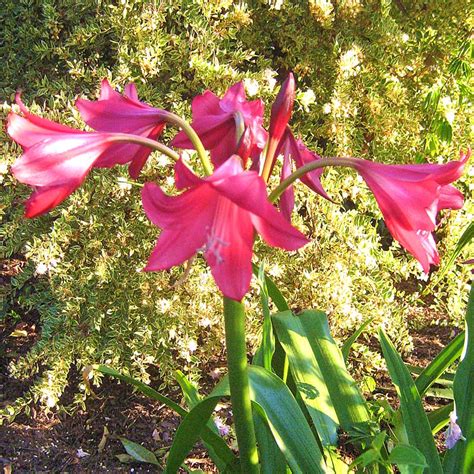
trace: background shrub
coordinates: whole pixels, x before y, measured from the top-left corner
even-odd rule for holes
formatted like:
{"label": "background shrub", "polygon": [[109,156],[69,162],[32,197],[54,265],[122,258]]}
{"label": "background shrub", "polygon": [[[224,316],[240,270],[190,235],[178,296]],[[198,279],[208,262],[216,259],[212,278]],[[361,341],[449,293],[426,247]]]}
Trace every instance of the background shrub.
{"label": "background shrub", "polygon": [[[457,0],[440,2],[365,1],[181,1],[6,0],[0,14],[2,72],[0,90],[2,119],[10,112],[15,90],[22,88],[24,101],[34,113],[77,127],[84,127],[73,105],[76,95],[96,98],[100,79],[107,76],[119,89],[129,81],[136,81],[142,100],[190,116],[190,98],[208,88],[221,95],[229,85],[244,79],[249,96],[261,96],[269,105],[277,90],[275,83],[291,70],[296,73],[299,89],[293,125],[309,146],[326,155],[353,155],[387,163],[442,162],[456,158],[460,148],[469,144],[472,93],[469,86],[472,51],[465,15],[469,2]],[[182,367],[198,380],[200,368],[223,349],[221,302],[210,274],[202,259],[197,259],[185,284],[174,286],[184,271],[180,268],[153,274],[140,273],[158,233],[141,211],[138,188],[126,184],[127,169],[94,170],[83,187],[61,206],[40,219],[24,220],[21,203],[30,191],[7,175],[8,167],[21,152],[1,130],[1,258],[27,257],[21,271],[2,288],[2,313],[11,321],[32,310],[39,312],[42,336],[30,352],[9,364],[13,377],[33,379],[30,391],[2,413],[10,418],[34,399],[55,407],[69,379],[78,386],[76,403],[83,401],[84,388],[74,375],[89,363],[104,362],[148,381],[150,367],[157,367],[164,383],[169,383],[173,368]],[[456,265],[426,302],[419,301],[419,292],[426,284],[418,264],[390,239],[373,198],[362,181],[352,173],[326,172],[323,184],[338,204],[329,204],[300,187],[297,194],[296,224],[314,240],[300,252],[290,254],[258,245],[258,255],[295,308],[319,308],[328,311],[335,334],[342,337],[370,316],[384,325],[401,350],[410,350],[407,320],[416,317],[428,303],[436,309],[440,324],[460,322],[469,270]],[[467,174],[457,184],[467,197],[464,210],[444,214],[438,235],[441,255],[449,251],[473,217],[472,176]],[[171,189],[172,164],[158,156],[150,160],[140,181],[154,180]],[[248,298],[252,342],[257,341],[260,318],[255,288]],[[369,371],[378,367],[378,358],[361,347]]]}

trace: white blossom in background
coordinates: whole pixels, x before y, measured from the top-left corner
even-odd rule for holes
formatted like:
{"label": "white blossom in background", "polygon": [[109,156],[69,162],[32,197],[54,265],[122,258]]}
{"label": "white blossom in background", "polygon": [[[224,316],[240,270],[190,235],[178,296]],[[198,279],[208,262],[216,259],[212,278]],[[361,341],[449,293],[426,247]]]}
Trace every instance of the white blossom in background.
{"label": "white blossom in background", "polygon": [[275,88],[277,82],[275,78],[276,74],[276,72],[270,69],[265,69],[263,75],[268,84],[269,89],[272,90]]}
{"label": "white blossom in background", "polygon": [[309,112],[309,106],[315,104],[316,100],[316,96],[313,90],[311,89],[307,89],[306,91],[302,93],[297,95],[297,98],[302,106],[306,112]]}
{"label": "white blossom in background", "polygon": [[358,46],[353,46],[352,48],[341,55],[339,62],[339,67],[342,74],[347,77],[354,76],[359,72],[360,68],[360,64],[362,60],[362,52]]}
{"label": "white blossom in background", "polygon": [[257,80],[250,78],[245,78],[243,81],[245,89],[248,95],[252,97],[256,95],[259,91],[259,84]]}
{"label": "white blossom in background", "polygon": [[332,107],[331,109],[331,105],[330,103],[326,103],[325,105],[324,103],[322,110],[325,115],[326,113],[326,115],[331,113]]}
{"label": "white blossom in background", "polygon": [[196,341],[192,339],[188,342],[187,348],[188,346],[188,349],[191,354],[195,352],[198,346]]}

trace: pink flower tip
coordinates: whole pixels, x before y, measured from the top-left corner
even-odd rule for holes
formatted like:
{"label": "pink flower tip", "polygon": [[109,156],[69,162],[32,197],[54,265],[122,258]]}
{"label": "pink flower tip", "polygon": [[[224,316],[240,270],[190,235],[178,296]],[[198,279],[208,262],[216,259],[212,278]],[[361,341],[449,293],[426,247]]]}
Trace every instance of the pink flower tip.
{"label": "pink flower tip", "polygon": [[295,82],[293,74],[290,72],[282,85],[275,101],[272,106],[269,131],[270,141],[279,142],[283,135],[291,117],[295,96]]}

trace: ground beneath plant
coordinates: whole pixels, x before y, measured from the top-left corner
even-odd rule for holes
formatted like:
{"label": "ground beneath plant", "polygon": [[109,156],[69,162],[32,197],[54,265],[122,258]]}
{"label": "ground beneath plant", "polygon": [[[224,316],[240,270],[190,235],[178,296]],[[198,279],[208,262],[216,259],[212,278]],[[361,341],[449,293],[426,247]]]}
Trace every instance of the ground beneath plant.
{"label": "ground beneath plant", "polygon": [[[129,386],[107,379],[96,392],[97,398],[89,397],[86,401],[84,409],[77,409],[72,416],[64,412],[47,412],[32,405],[30,416],[20,415],[9,426],[0,426],[0,465],[5,473],[53,472],[90,473],[160,472],[161,468],[148,464],[124,463],[125,450],[119,438],[123,437],[135,442],[155,452],[160,463],[164,464],[174,434],[181,419],[163,405],[133,392]],[[29,313],[19,322],[6,321],[0,322],[0,406],[6,406],[27,390],[33,380],[18,381],[10,377],[7,368],[9,362],[28,351],[39,337],[40,328],[35,313]],[[458,333],[455,328],[429,325],[434,319],[427,309],[425,322],[418,320],[411,333],[415,350],[405,360],[410,364],[423,367]],[[201,470],[205,472],[217,472],[202,446],[197,445],[185,463],[190,470]],[[395,402],[395,393],[386,374],[380,374],[377,384],[388,399]],[[64,395],[61,404],[67,406],[71,403],[81,374],[72,374],[70,387]],[[427,409],[433,409],[447,403],[447,399],[427,398]],[[208,375],[215,369],[225,367],[225,361],[217,359],[202,371]],[[218,415],[226,424],[232,424],[228,408],[224,405]],[[210,376],[200,382],[204,390],[209,390],[216,382]],[[181,402],[180,391],[171,389],[165,394],[177,402]],[[157,387],[161,383],[155,377],[151,385]],[[230,446],[236,443],[228,437]]]}

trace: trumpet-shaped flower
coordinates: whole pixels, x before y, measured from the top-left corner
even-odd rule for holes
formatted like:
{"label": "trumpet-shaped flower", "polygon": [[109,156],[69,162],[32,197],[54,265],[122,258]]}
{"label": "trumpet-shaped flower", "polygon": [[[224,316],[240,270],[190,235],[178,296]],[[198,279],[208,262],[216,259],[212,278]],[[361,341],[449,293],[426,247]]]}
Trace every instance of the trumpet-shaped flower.
{"label": "trumpet-shaped flower", "polygon": [[215,171],[213,175],[202,179],[196,176],[180,160],[176,166],[176,186],[180,189],[188,189],[178,196],[166,196],[157,184],[147,183],[142,192],[142,200],[145,211],[150,220],[163,230],[144,270],[149,271],[163,270],[182,263],[201,251],[210,266],[216,283],[225,296],[240,301],[249,289],[252,271],[251,260],[255,230],[259,233],[268,244],[290,250],[296,250],[308,242],[304,235],[290,225],[285,219],[268,201],[264,182],[255,171],[243,171],[240,158],[234,155]]}
{"label": "trumpet-shaped flower", "polygon": [[22,146],[24,153],[12,166],[12,172],[19,181],[33,187],[34,191],[30,197],[25,203],[25,216],[30,217],[35,217],[52,209],[58,205],[82,184],[91,168],[125,163],[133,160],[135,155],[125,155],[121,153],[128,151],[133,154],[133,149],[117,148],[116,138],[113,133],[89,132],[74,129],[37,116],[29,112],[17,94],[16,101],[23,113],[23,117],[13,113],[8,116],[7,131],[12,139]]}
{"label": "trumpet-shaped flower", "polygon": [[354,159],[353,166],[363,178],[372,191],[384,217],[385,222],[393,237],[420,262],[424,271],[428,274],[431,264],[439,265],[439,256],[432,233],[436,226],[436,216],[441,209],[460,209],[463,204],[463,194],[450,184],[459,178],[470,155],[470,150],[465,154],[461,154],[461,160],[440,165],[434,164],[400,165],[385,165],[360,159]]}
{"label": "trumpet-shaped flower", "polygon": [[[138,100],[138,95],[135,85],[131,83],[126,86],[123,96],[112,88],[105,78],[101,84],[100,98],[96,102],[77,98],[76,105],[85,123],[95,130],[103,132],[116,132],[127,133],[155,140],[161,135],[165,125],[165,119],[168,114],[165,110],[158,109]],[[113,145],[108,154],[104,156],[96,163],[96,167],[109,167],[114,165],[118,162],[122,164],[130,162],[129,171],[131,177],[137,178],[152,150],[147,147],[130,143],[122,143]]]}
{"label": "trumpet-shaped flower", "polygon": [[[201,95],[194,97],[192,104],[192,113],[193,117],[192,126],[199,136],[205,148],[210,151],[213,164],[220,167],[230,156],[236,152],[240,138],[237,134],[238,130],[236,123],[242,116],[245,129],[249,129],[247,139],[251,140],[250,149],[250,156],[255,159],[264,148],[268,134],[262,126],[263,118],[263,104],[262,100],[247,101],[243,84],[239,82],[230,88],[220,100],[212,91],[206,91]],[[193,145],[185,133],[181,130],[172,141],[171,145],[179,148],[194,149]]]}

